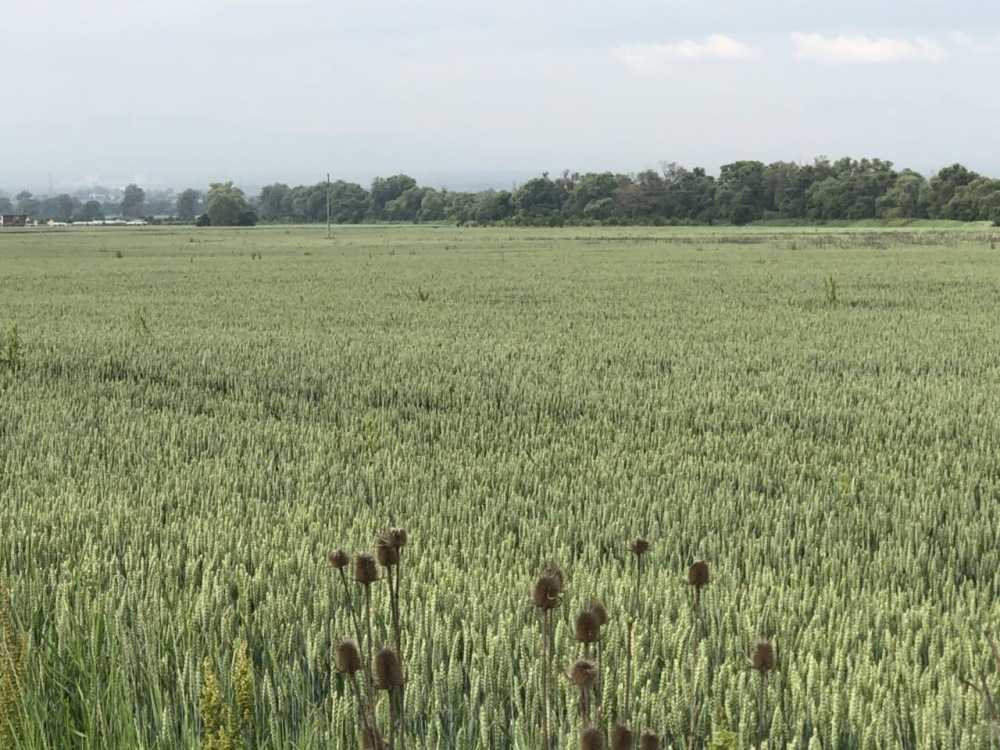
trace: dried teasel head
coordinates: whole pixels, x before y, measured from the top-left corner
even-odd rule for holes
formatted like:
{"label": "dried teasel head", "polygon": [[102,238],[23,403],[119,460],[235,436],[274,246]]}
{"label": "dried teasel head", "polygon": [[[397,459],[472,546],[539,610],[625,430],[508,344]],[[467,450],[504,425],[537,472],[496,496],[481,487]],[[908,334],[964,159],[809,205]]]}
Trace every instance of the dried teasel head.
{"label": "dried teasel head", "polygon": [[354,580],[367,587],[378,579],[376,563],[375,558],[371,555],[366,553],[362,553],[355,556],[354,563]]}
{"label": "dried teasel head", "polygon": [[562,582],[560,578],[543,572],[536,581],[532,590],[532,598],[536,607],[542,610],[550,610],[559,606],[562,592]]}
{"label": "dried teasel head", "polygon": [[750,661],[751,667],[762,674],[769,672],[775,669],[776,665],[776,654],[773,644],[769,641],[763,638],[759,638],[754,643],[751,650]]}
{"label": "dried teasel head", "polygon": [[704,560],[698,560],[689,567],[688,574],[688,584],[699,590],[710,582],[710,571],[708,562]]}
{"label": "dried teasel head", "polygon": [[403,686],[403,671],[398,657],[394,651],[384,647],[376,653],[373,661],[372,672],[376,689],[383,690],[393,690]]}
{"label": "dried teasel head", "polygon": [[388,568],[393,567],[399,564],[399,548],[394,546],[381,536],[376,542],[375,547],[375,556],[379,565]]}
{"label": "dried teasel head", "polygon": [[599,626],[603,627],[609,621],[609,615],[607,610],[601,602],[597,600],[593,600],[590,605],[590,611],[597,620]]}
{"label": "dried teasel head", "polygon": [[640,742],[640,750],[660,750],[661,745],[659,736],[650,731],[646,731],[641,735]]}
{"label": "dried teasel head", "polygon": [[359,649],[357,643],[352,640],[344,640],[337,644],[335,651],[335,659],[337,668],[339,672],[352,675],[358,672],[362,667],[362,663]]}
{"label": "dried teasel head", "polygon": [[629,549],[636,557],[640,558],[650,550],[650,542],[644,538],[640,537],[633,540],[629,543]]}
{"label": "dried teasel head", "polygon": [[580,742],[580,750],[604,750],[605,746],[605,740],[604,735],[597,727],[591,727],[586,729],[581,733]]}
{"label": "dried teasel head", "polygon": [[634,746],[634,736],[632,731],[623,725],[617,725],[612,729],[611,740],[611,750],[633,750]]}
{"label": "dried teasel head", "polygon": [[563,572],[559,565],[550,561],[544,567],[541,573],[541,575],[549,576],[555,578],[558,582],[561,590],[564,587],[565,581]]}
{"label": "dried teasel head", "polygon": [[406,545],[407,541],[407,532],[405,529],[398,527],[393,527],[383,532],[383,537],[389,544],[397,549],[399,549]]}
{"label": "dried teasel head", "polygon": [[600,638],[600,623],[597,617],[591,609],[580,611],[575,621],[575,637],[578,642],[588,644],[597,642]]}
{"label": "dried teasel head", "polygon": [[598,674],[598,667],[592,660],[586,659],[580,659],[575,662],[567,672],[567,676],[574,685],[580,688],[590,688],[595,684]]}
{"label": "dried teasel head", "polygon": [[362,729],[360,737],[360,744],[361,750],[387,750],[387,745],[376,727]]}
{"label": "dried teasel head", "polygon": [[342,569],[346,567],[350,564],[350,557],[343,549],[338,549],[328,554],[328,561],[331,566],[336,569]]}

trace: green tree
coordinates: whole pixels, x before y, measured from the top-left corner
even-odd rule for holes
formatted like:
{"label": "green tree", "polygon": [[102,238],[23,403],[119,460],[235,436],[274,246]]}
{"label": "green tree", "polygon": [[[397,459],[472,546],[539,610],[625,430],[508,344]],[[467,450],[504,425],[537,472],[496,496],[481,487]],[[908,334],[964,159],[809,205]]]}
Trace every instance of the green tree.
{"label": "green tree", "polygon": [[392,221],[417,221],[426,189],[414,186],[406,190],[397,197],[386,204],[383,211],[383,218]]}
{"label": "green tree", "polygon": [[434,222],[443,220],[445,217],[445,199],[439,191],[432,189],[427,189],[422,198],[418,216],[418,220],[422,222]]}
{"label": "green tree", "polygon": [[0,213],[5,214],[9,214],[13,213],[14,209],[14,205],[10,199],[6,196],[0,196]]}
{"label": "green tree", "polygon": [[79,205],[78,201],[68,194],[62,194],[42,200],[39,206],[39,212],[43,218],[64,222],[68,221],[71,219]]}
{"label": "green tree", "polygon": [[193,221],[203,209],[203,202],[202,195],[199,191],[192,189],[185,189],[178,197],[176,203],[176,214],[178,218],[184,221]]}
{"label": "green tree", "polygon": [[401,196],[407,191],[417,187],[416,181],[404,173],[385,178],[379,177],[373,181],[371,189],[371,208],[374,218],[382,220],[387,205]]}
{"label": "green tree", "polygon": [[926,218],[928,209],[928,187],[926,179],[918,173],[909,170],[905,170],[898,175],[892,186],[877,202],[877,212],[879,217],[886,218]]}
{"label": "green tree", "polygon": [[503,191],[487,191],[479,194],[475,218],[476,222],[487,224],[507,220],[514,214],[513,195],[508,191]]}
{"label": "green tree", "polygon": [[953,195],[944,208],[944,213],[949,218],[961,221],[993,220],[1000,201],[1000,181],[982,177],[978,177],[970,182],[957,188]]}
{"label": "green tree", "polygon": [[929,182],[930,191],[929,198],[929,211],[932,218],[957,218],[949,213],[949,204],[957,191],[981,176],[960,164],[956,163],[939,171]]}
{"label": "green tree", "polygon": [[223,183],[212,183],[208,192],[206,202],[208,218],[212,226],[236,226],[248,223],[252,212],[243,192],[230,181]]}
{"label": "green tree", "polygon": [[39,207],[38,201],[33,196],[31,192],[27,191],[22,191],[16,195],[17,207],[18,214],[25,214],[29,216],[37,216]]}
{"label": "green tree", "polygon": [[561,192],[558,186],[549,178],[547,173],[528,181],[514,193],[514,202],[519,219],[525,223],[532,224],[544,224],[549,223],[558,218],[562,208]]}
{"label": "green tree", "polygon": [[763,217],[765,208],[765,165],[758,161],[740,161],[722,166],[717,184],[716,195],[719,215],[725,220],[735,225],[743,225]]}
{"label": "green tree", "polygon": [[81,221],[93,221],[103,219],[104,216],[100,202],[93,200],[89,200],[81,206],[77,216]]}
{"label": "green tree", "polygon": [[258,202],[261,218],[266,221],[275,222],[290,218],[290,203],[291,189],[288,185],[281,183],[275,183],[262,188]]}
{"label": "green tree", "polygon": [[143,189],[134,184],[129,184],[124,191],[121,207],[122,214],[124,218],[138,218],[144,216],[145,198],[145,193]]}
{"label": "green tree", "polygon": [[331,196],[331,210],[332,220],[338,224],[363,222],[371,206],[369,193],[360,185],[339,180],[332,183],[330,190]]}
{"label": "green tree", "polygon": [[569,204],[569,209],[575,216],[582,216],[586,215],[590,218],[599,218],[593,215],[593,210],[588,214],[587,207],[606,200],[610,202],[603,205],[613,205],[612,199],[622,180],[615,174],[608,172],[602,173],[586,173],[574,181],[572,193]]}

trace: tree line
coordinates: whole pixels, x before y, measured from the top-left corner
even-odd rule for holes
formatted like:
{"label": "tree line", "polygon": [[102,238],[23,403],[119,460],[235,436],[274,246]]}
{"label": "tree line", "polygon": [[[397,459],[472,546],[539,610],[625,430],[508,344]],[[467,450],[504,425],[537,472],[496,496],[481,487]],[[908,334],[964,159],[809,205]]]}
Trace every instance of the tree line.
{"label": "tree line", "polygon": [[[167,207],[160,195],[158,208],[177,220],[205,225],[247,225],[262,221],[272,223],[326,222],[328,214],[333,223],[396,222],[439,222],[549,226],[572,224],[621,225],[702,224],[745,224],[764,221],[806,223],[871,219],[944,219],[1000,223],[1000,182],[955,163],[928,178],[910,169],[896,170],[891,162],[878,159],[816,159],[811,163],[739,161],[724,165],[715,177],[702,168],[686,168],[675,163],[635,174],[566,172],[555,178],[545,173],[514,189],[461,192],[422,186],[406,174],[376,178],[369,187],[341,180],[294,187],[275,182],[249,198],[231,182],[212,184],[206,192],[189,189],[169,198]],[[142,188],[129,184],[116,206],[59,195],[41,200],[24,191],[12,199],[0,197],[0,211],[61,220],[98,219],[117,207],[124,218],[148,216],[150,205]]]}
{"label": "tree line", "polygon": [[[608,172],[579,174],[567,172],[554,178],[545,173],[513,190],[489,190],[475,193],[441,190],[420,186],[412,177],[401,175],[375,179],[370,188],[340,180],[329,185],[330,218],[336,223],[383,222],[443,222],[524,225],[601,224],[605,225],[662,224],[746,224],[759,221],[812,222],[871,219],[951,219],[965,221],[988,220],[1000,223],[1000,180],[984,177],[958,164],[943,169],[929,179],[911,169],[896,171],[888,160],[846,158],[834,161],[821,158],[809,163],[742,161],[724,165],[716,178],[701,168],[689,169],[674,163],[633,175]],[[253,203],[263,222],[317,222],[326,220],[328,186],[324,183],[293,187],[277,183],[264,187]]]}
{"label": "tree line", "polygon": [[27,191],[21,191],[12,199],[0,194],[0,213],[18,213],[43,221],[79,222],[100,221],[110,218],[174,220],[202,225],[216,224],[221,226],[252,225],[257,223],[257,216],[243,191],[229,182],[212,184],[206,193],[189,188],[176,196],[173,191],[154,192],[151,196],[137,184],[130,184],[120,191],[112,191],[105,188],[79,191],[74,195],[64,193],[53,196],[38,197]]}

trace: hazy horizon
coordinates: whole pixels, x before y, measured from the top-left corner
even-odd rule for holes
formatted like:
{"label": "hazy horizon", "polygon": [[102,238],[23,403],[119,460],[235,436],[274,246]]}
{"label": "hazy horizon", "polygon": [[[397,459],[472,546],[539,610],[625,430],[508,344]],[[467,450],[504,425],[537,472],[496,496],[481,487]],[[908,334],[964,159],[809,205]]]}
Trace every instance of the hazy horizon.
{"label": "hazy horizon", "polygon": [[9,82],[0,134],[5,150],[0,189],[47,192],[50,180],[55,191],[96,184],[183,188],[228,179],[252,188],[273,182],[316,183],[326,174],[364,184],[377,175],[407,172],[424,184],[454,188],[503,187],[546,171],[638,171],[670,160],[711,170],[737,159],[810,161],[817,156],[880,157],[927,174],[956,161],[986,174],[1000,176],[1000,99],[990,96],[1000,61],[1000,9],[963,0],[950,4],[846,1],[833,7],[806,1],[751,0],[741,3],[626,0],[614,5],[588,0],[537,4],[523,0],[485,6],[452,0],[432,0],[417,7],[395,0],[374,5],[363,0],[265,0],[112,4],[99,0],[82,7],[67,0],[5,8],[7,58],[25,63]]}

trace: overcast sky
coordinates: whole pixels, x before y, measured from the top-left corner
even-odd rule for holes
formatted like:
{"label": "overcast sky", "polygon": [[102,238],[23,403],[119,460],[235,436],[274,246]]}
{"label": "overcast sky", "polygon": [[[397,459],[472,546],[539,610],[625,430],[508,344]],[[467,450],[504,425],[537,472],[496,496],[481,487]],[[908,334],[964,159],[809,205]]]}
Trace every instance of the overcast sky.
{"label": "overcast sky", "polygon": [[458,186],[483,180],[501,183],[545,170],[638,170],[671,160],[710,168],[739,158],[810,160],[817,155],[879,156],[926,172],[957,160],[1000,177],[1000,4],[978,0],[496,0],[87,0],[3,1],[0,40],[5,76],[0,108],[0,189],[47,188],[50,173],[57,188],[98,181],[115,186],[134,179],[148,186],[204,186],[209,180],[232,179],[255,186],[278,180],[293,183],[319,181],[328,169],[337,177],[367,182],[374,175],[406,171],[426,183]]}

